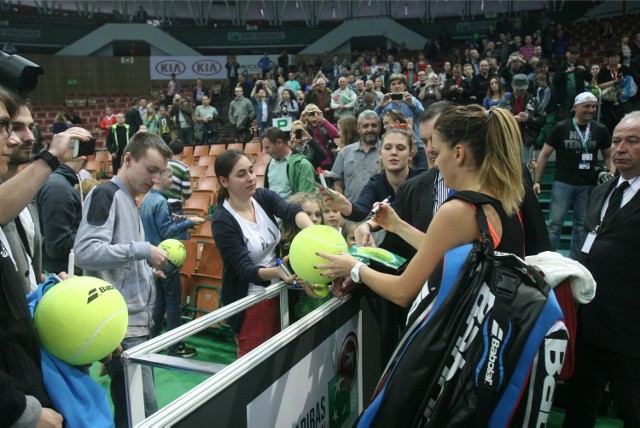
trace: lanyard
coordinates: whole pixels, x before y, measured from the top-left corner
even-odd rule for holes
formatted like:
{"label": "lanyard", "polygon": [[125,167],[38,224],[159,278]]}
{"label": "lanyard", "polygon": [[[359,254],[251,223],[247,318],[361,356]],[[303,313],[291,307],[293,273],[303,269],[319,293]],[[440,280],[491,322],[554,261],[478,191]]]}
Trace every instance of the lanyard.
{"label": "lanyard", "polygon": [[619,69],[617,68],[614,70],[610,69],[610,71],[614,84],[616,83],[618,74],[619,73]]}
{"label": "lanyard", "polygon": [[583,148],[586,154],[587,152],[588,154],[588,148],[589,148],[587,143],[589,138],[590,132],[590,121],[587,125],[584,135],[582,133],[579,128],[575,119],[574,117],[573,122],[573,124],[576,131],[577,132],[582,143]]}

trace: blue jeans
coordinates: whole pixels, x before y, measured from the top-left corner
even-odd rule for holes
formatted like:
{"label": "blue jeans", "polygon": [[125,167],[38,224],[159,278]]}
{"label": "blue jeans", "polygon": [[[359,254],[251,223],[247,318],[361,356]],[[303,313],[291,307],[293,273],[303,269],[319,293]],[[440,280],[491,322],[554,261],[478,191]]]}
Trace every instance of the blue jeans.
{"label": "blue jeans", "polygon": [[[160,335],[162,331],[164,314],[166,310],[167,318],[167,330],[173,329],[181,325],[181,291],[180,276],[178,271],[168,275],[167,279],[158,278],[156,281],[156,297],[153,311],[152,318],[154,324],[151,329],[150,334],[152,338]],[[175,350],[179,343],[169,348],[169,351]]]}
{"label": "blue jeans", "polygon": [[270,126],[269,122],[263,122],[259,121],[258,123],[259,129],[259,136],[262,137],[263,132]]}
{"label": "blue jeans", "polygon": [[589,193],[593,186],[576,186],[556,181],[552,183],[548,232],[552,250],[556,251],[559,246],[561,231],[567,213],[572,206],[573,208],[573,221],[572,236],[570,250],[570,258],[577,259],[582,244],[583,230],[582,230],[586,212]]}
{"label": "blue jeans", "polygon": [[[114,408],[114,423],[116,428],[125,427],[129,427],[127,405],[127,398],[125,376],[121,358],[117,357],[105,364],[111,379],[110,386],[110,393]],[[155,391],[152,368],[148,366],[143,366],[142,371],[144,397],[145,415],[147,418],[158,410]],[[133,337],[125,339],[120,343],[124,351],[140,344],[146,341],[148,337]]]}

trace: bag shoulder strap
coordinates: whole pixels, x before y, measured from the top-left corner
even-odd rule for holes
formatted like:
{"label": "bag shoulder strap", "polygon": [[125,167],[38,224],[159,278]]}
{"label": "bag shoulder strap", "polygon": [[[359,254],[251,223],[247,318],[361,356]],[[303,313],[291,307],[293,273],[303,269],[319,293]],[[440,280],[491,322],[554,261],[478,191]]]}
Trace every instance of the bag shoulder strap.
{"label": "bag shoulder strap", "polygon": [[493,252],[494,248],[493,240],[489,231],[488,222],[482,206],[485,205],[494,205],[496,201],[483,194],[478,192],[465,190],[466,191],[458,191],[449,197],[449,199],[459,199],[473,204],[476,208],[476,217],[477,223],[481,231],[481,237],[480,242],[485,250],[486,247],[487,252]]}

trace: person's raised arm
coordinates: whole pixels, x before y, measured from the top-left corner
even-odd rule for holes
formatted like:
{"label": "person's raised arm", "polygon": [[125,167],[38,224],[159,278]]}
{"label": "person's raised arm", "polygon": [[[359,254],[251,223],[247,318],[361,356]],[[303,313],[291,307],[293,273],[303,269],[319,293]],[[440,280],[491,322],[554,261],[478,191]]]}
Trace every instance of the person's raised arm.
{"label": "person's raised arm", "polygon": [[[435,216],[419,249],[403,273],[399,276],[380,273],[365,265],[360,268],[360,277],[363,283],[381,296],[403,307],[408,307],[412,303],[447,251],[458,246],[471,242],[479,237],[480,233],[475,217],[473,206],[461,201],[451,201],[442,206]],[[358,261],[346,252],[335,256],[321,253],[318,255],[330,261],[328,263],[317,265],[316,269],[325,270],[324,276],[335,278],[349,275],[352,269]]]}
{"label": "person's raised arm", "polygon": [[[0,185],[0,224],[6,224],[16,217],[27,205],[35,196],[39,190],[53,171],[47,162],[39,158],[33,162],[18,174]],[[72,158],[72,139],[78,139],[82,141],[86,141],[92,136],[89,132],[81,128],[75,127],[55,135],[48,149],[49,152],[56,157],[61,164]]]}
{"label": "person's raised arm", "polygon": [[295,220],[296,226],[300,229],[304,229],[306,228],[314,225],[313,221],[310,218],[303,210],[302,212],[298,212],[295,216]]}
{"label": "person's raised arm", "polygon": [[400,218],[392,207],[387,204],[380,204],[380,208],[377,214],[373,217],[374,223],[390,232],[395,233],[415,249],[419,249],[425,237],[425,233],[414,227]]}
{"label": "person's raised arm", "polygon": [[324,205],[330,208],[338,211],[345,217],[350,216],[352,212],[352,205],[350,201],[340,192],[329,189],[324,189],[319,189],[319,194],[323,201]]}

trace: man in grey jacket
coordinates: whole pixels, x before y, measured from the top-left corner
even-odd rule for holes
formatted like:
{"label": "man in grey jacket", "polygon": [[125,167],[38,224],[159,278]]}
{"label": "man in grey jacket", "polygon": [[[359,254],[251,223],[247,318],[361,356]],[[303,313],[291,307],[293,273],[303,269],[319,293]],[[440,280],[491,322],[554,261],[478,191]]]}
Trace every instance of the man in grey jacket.
{"label": "man in grey jacket", "polygon": [[[123,153],[121,169],[111,181],[97,186],[87,198],[83,208],[83,217],[76,236],[74,249],[77,267],[84,269],[86,275],[98,277],[112,284],[121,292],[127,303],[129,316],[126,336],[121,344],[124,351],[145,341],[150,333],[155,292],[152,268],[159,273],[166,262],[167,253],[146,241],[143,228],[135,201],[135,196],[146,193],[159,181],[161,172],[166,169],[168,159],[173,154],[161,137],[146,131],[133,136]],[[128,422],[125,377],[121,361],[116,358],[106,364],[111,378],[110,392],[114,407],[115,427],[127,427]],[[147,417],[157,410],[151,367],[143,367],[143,380],[145,413]]]}

